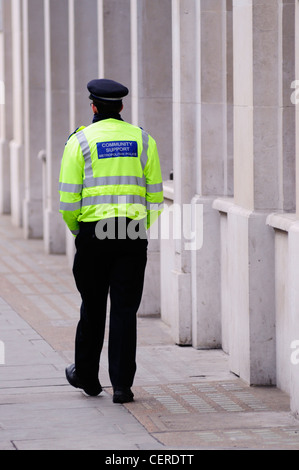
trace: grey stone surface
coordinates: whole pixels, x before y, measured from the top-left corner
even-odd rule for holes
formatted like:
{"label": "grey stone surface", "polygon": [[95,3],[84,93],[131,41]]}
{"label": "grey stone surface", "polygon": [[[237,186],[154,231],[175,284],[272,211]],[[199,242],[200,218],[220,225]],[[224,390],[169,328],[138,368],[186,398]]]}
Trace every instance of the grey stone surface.
{"label": "grey stone surface", "polygon": [[[159,451],[164,450],[237,449],[299,449],[299,422],[292,415],[289,408],[289,396],[274,387],[249,387],[240,379],[229,371],[227,355],[221,350],[198,350],[173,344],[168,326],[157,318],[138,318],[138,347],[137,358],[138,368],[134,385],[135,401],[126,405],[113,404],[107,365],[107,336],[101,360],[100,379],[105,391],[98,397],[90,397],[68,385],[64,373],[65,366],[73,359],[74,331],[79,313],[79,303],[70,269],[65,256],[45,255],[40,241],[23,241],[21,230],[11,227],[9,218],[0,216],[0,265],[9,267],[9,278],[6,269],[0,271],[0,339],[5,345],[5,363],[0,366],[0,450],[145,450]],[[58,321],[48,316],[39,303],[32,301],[30,292],[35,291],[37,278],[40,285],[40,298],[46,299],[50,291],[73,307],[71,312],[49,298],[49,304],[62,317]],[[24,274],[23,283],[28,289],[18,289],[20,273]]]}

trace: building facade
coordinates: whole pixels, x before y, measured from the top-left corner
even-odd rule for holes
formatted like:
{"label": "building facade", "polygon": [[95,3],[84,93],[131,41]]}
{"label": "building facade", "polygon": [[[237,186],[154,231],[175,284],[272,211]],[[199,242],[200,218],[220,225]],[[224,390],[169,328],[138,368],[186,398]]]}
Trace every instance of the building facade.
{"label": "building facade", "polygon": [[91,122],[86,85],[89,80],[98,77],[112,78],[127,85],[130,91],[122,117],[146,130],[157,140],[164,182],[165,209],[159,225],[151,230],[146,284],[140,315],[159,315],[171,327],[174,342],[203,349],[222,348],[229,356],[230,369],[250,384],[276,385],[289,394],[292,412],[299,413],[299,0],[1,0],[0,65],[0,213],[10,214],[12,224],[23,227],[25,238],[43,238],[46,253],[67,253],[71,262],[74,249],[73,238],[66,230],[59,211],[58,181],[61,158],[67,136],[77,127]]}

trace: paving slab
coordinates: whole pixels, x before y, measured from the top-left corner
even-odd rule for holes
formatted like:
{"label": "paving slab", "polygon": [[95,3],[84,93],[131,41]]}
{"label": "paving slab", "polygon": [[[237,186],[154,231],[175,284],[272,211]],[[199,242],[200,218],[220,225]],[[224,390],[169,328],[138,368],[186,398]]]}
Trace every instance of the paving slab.
{"label": "paving slab", "polygon": [[108,324],[101,361],[100,379],[105,391],[98,397],[88,397],[82,392],[71,387],[65,379],[65,366],[73,361],[75,332],[79,314],[80,301],[72,275],[70,263],[65,256],[45,255],[42,240],[24,240],[22,230],[12,226],[8,216],[0,216],[0,340],[5,348],[5,361],[0,367],[0,450],[83,450],[172,452],[239,449],[299,449],[299,422],[290,412],[288,396],[276,387],[250,387],[229,371],[228,356],[221,350],[196,350],[190,347],[179,347],[173,343],[169,328],[158,318],[138,318],[137,372],[134,386],[135,402],[124,405],[113,404],[108,371]]}

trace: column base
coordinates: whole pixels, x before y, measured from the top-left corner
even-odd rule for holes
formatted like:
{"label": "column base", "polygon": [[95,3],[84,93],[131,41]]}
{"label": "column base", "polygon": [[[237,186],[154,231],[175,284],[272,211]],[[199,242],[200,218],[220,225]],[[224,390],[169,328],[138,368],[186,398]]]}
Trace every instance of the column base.
{"label": "column base", "polygon": [[195,196],[192,201],[193,206],[199,205],[203,205],[203,222],[202,226],[203,234],[203,241],[202,245],[199,249],[191,251],[192,295],[192,346],[198,349],[214,349],[221,348],[221,314],[220,261],[220,219],[219,215],[212,207],[214,199],[206,197]]}
{"label": "column base", "polygon": [[24,200],[23,205],[23,225],[24,235],[25,239],[39,239],[43,238],[43,203],[41,200],[36,201]]}
{"label": "column base", "polygon": [[9,143],[5,140],[0,140],[0,183],[1,181],[0,188],[0,214],[10,214],[11,210],[11,205],[10,182],[10,170],[9,147]]}
{"label": "column base", "polygon": [[171,276],[171,281],[170,291],[173,298],[173,309],[171,312],[173,319],[171,327],[173,340],[180,346],[192,345],[192,319],[191,312],[192,308],[191,303],[191,274],[176,271],[172,271]]}
{"label": "column base", "polygon": [[146,269],[145,273],[145,277],[143,295],[139,310],[138,312],[138,316],[159,316],[161,313],[160,288],[160,274],[159,269],[160,259],[160,255],[159,251],[155,250],[155,244],[150,241],[149,239],[148,257]]}
{"label": "column base", "polygon": [[221,307],[227,312],[226,320],[229,326],[228,335],[229,360],[230,370],[251,385],[276,385],[275,308],[275,246],[273,230],[266,225],[267,213],[250,211],[233,204],[221,204],[221,200],[215,201],[214,208],[223,211],[227,211],[227,223],[222,225],[228,232],[222,235],[222,241],[226,241],[226,246],[222,245],[222,250],[227,250],[226,258],[227,262],[226,271],[222,270],[222,275],[227,277],[225,284],[228,291],[222,298],[227,304]]}
{"label": "column base", "polygon": [[160,219],[161,225],[160,251],[161,295],[161,318],[170,327],[173,340],[177,345],[191,345],[192,341],[191,310],[191,273],[187,272],[188,266],[188,261],[182,269],[182,258],[185,254],[181,244],[181,240],[175,237],[175,211],[172,198],[172,190],[169,194],[165,190],[165,207]]}
{"label": "column base", "polygon": [[66,254],[66,243],[65,224],[59,211],[53,212],[52,210],[46,209],[44,216],[44,242],[45,252],[48,254]]}
{"label": "column base", "polygon": [[[290,340],[290,347],[289,351],[291,359],[290,362],[290,403],[291,411],[299,418],[299,397],[298,393],[299,387],[299,319],[298,315],[299,307],[299,223],[297,222],[290,228],[289,235],[289,257],[288,261],[289,267],[289,290],[290,294],[289,305],[290,313],[289,324],[290,332],[289,336]],[[286,351],[288,346],[286,345]]]}
{"label": "column base", "polygon": [[10,153],[10,175],[11,197],[11,219],[14,226],[21,227],[23,223],[23,219],[22,215],[23,211],[24,177],[24,167],[23,152],[23,148],[20,144],[15,141],[11,141],[9,145]]}

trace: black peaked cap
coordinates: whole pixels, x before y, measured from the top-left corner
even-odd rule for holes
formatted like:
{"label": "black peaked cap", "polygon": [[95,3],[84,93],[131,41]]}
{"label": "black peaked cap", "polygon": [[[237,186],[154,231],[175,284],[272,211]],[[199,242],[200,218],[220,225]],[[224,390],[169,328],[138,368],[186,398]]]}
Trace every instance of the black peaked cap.
{"label": "black peaked cap", "polygon": [[129,92],[128,88],[121,84],[115,81],[107,79],[94,79],[87,84],[87,88],[90,93],[90,99],[109,101],[118,101],[122,100],[126,96],[127,96]]}

